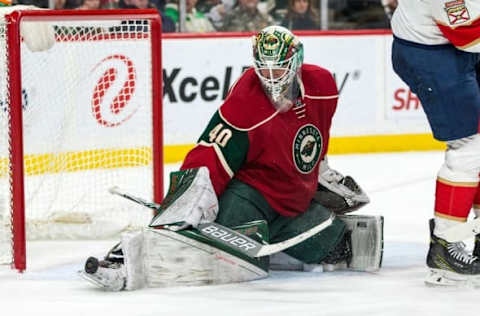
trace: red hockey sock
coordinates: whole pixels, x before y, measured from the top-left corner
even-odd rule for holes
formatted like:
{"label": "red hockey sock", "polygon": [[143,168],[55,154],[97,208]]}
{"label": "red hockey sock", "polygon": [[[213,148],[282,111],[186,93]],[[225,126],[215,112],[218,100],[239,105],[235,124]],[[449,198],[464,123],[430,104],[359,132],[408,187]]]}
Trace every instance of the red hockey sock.
{"label": "red hockey sock", "polygon": [[477,190],[475,195],[473,203],[473,207],[475,214],[476,217],[479,217],[480,215],[480,183],[478,187],[477,185]]}
{"label": "red hockey sock", "polygon": [[[473,204],[477,191],[478,183],[462,182],[453,182],[439,178],[438,178],[436,183],[435,216],[441,217],[458,221],[466,221]],[[480,193],[478,201],[480,202]]]}

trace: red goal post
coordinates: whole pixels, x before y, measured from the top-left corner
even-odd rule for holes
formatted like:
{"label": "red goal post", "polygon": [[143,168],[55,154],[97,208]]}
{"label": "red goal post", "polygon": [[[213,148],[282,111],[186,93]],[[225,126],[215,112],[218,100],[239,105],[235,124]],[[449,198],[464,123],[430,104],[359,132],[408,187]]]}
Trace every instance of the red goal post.
{"label": "red goal post", "polygon": [[[160,203],[163,196],[162,106],[161,21],[157,10],[132,10],[20,10],[4,15],[2,41],[0,49],[0,90],[2,120],[0,125],[3,141],[0,145],[0,237],[0,264],[8,264],[20,271],[26,270],[26,239],[105,238],[122,231],[144,225],[151,215],[131,204],[108,195],[108,187],[119,185]],[[39,36],[35,32],[42,28],[49,30],[40,35],[54,34],[54,43],[35,51]],[[28,32],[33,32],[33,52],[30,46]]]}

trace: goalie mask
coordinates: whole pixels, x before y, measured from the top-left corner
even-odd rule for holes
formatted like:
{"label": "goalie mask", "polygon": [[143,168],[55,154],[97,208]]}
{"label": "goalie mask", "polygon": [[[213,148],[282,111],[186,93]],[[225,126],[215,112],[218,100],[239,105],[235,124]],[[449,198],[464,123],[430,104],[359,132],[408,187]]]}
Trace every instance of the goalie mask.
{"label": "goalie mask", "polygon": [[303,46],[297,37],[286,28],[279,26],[269,26],[260,31],[253,39],[253,54],[255,71],[262,84],[262,87],[276,109],[282,112],[288,111],[299,94],[299,89],[300,71],[303,60]]}

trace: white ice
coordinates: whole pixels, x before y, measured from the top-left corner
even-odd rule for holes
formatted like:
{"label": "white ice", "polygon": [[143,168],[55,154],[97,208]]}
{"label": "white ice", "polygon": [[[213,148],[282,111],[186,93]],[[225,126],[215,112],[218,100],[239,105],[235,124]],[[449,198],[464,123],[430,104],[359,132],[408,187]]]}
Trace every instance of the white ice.
{"label": "white ice", "polygon": [[[358,212],[364,214],[382,214],[385,219],[385,242],[383,268],[377,273],[343,272],[272,272],[268,279],[245,283],[214,286],[147,289],[134,292],[109,293],[98,290],[77,277],[76,271],[81,269],[86,258],[91,255],[101,256],[115,241],[33,242],[28,243],[28,272],[21,274],[0,268],[0,315],[120,316],[161,315],[258,315],[262,316],[305,315],[380,315],[384,316],[395,315],[470,315],[478,312],[480,289],[460,288],[429,288],[424,285],[424,278],[426,274],[425,257],[428,245],[427,219],[433,214],[434,182],[437,170],[443,161],[443,152],[416,152],[407,153],[330,156],[330,165],[343,173],[353,175],[371,196],[371,203]],[[170,165],[165,170],[166,174],[179,165]]]}

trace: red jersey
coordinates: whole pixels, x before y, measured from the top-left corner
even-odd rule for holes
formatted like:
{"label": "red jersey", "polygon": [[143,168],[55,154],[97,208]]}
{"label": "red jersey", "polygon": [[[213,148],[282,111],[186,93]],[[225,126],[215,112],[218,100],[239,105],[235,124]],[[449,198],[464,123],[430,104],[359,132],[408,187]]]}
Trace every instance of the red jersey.
{"label": "red jersey", "polygon": [[337,105],[338,95],[336,84],[330,72],[317,66],[305,64],[301,68],[302,82],[300,86],[300,95],[291,109],[286,112],[279,112],[273,107],[262,88],[260,81],[252,68],[246,71],[232,88],[224,103],[215,113],[194,149],[189,152],[183,164],[182,169],[194,168],[202,166],[208,167],[212,183],[217,195],[221,196],[231,178],[236,178],[259,191],[275,211],[284,216],[295,216],[306,211],[317,188],[319,162],[327,152],[331,122]]}

